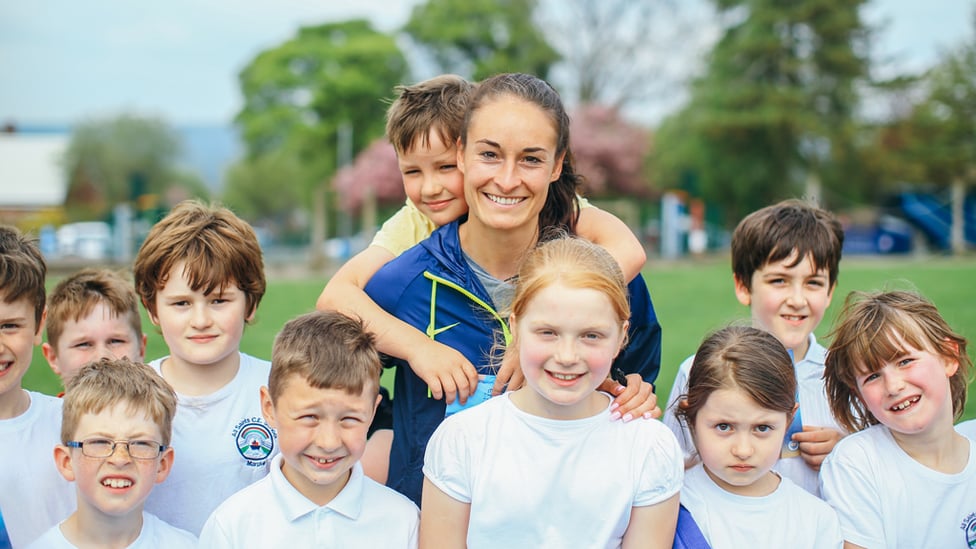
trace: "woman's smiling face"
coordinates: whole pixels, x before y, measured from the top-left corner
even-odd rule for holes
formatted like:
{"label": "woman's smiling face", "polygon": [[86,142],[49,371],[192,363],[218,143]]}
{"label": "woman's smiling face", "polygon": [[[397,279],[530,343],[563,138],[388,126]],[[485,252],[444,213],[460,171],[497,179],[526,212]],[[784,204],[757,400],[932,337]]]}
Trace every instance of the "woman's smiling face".
{"label": "woman's smiling face", "polygon": [[458,166],[465,175],[464,191],[470,214],[470,220],[496,230],[513,230],[523,228],[537,230],[539,214],[546,202],[550,183],[560,177],[564,153],[557,153],[557,132],[554,123],[548,113],[534,104],[510,95],[502,95],[481,105],[472,115],[468,126],[466,145],[458,150]]}

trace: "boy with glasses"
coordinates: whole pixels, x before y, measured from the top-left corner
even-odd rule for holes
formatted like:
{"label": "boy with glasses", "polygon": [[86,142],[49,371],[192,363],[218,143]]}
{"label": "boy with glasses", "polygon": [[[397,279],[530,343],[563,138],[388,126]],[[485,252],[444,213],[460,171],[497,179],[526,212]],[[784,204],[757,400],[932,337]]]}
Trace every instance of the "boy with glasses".
{"label": "boy with glasses", "polygon": [[77,510],[61,523],[53,527],[32,544],[30,548],[65,547],[145,547],[196,548],[196,538],[188,532],[178,529],[143,511],[145,501],[153,487],[168,476],[174,460],[174,450],[169,447],[177,398],[172,388],[150,367],[124,359],[103,359],[85,366],[66,382],[61,434],[62,443],[54,448],[54,462],[65,479],[76,484]]}

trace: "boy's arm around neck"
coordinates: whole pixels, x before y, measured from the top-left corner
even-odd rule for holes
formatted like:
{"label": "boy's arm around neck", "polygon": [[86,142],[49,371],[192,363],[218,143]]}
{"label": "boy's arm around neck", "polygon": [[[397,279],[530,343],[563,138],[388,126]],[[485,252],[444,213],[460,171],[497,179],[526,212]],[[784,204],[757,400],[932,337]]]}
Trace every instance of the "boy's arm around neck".
{"label": "boy's arm around neck", "polygon": [[346,262],[327,283],[316,303],[317,310],[335,310],[352,317],[358,317],[364,320],[366,326],[375,336],[378,351],[406,360],[417,375],[430,387],[432,396],[437,399],[444,397],[449,404],[457,397],[464,402],[478,383],[477,370],[460,352],[430,339],[420,331],[390,314],[375,303],[364,291],[365,286],[376,272],[395,257],[391,252],[379,246],[372,245]]}
{"label": "boy's arm around neck", "polygon": [[646,262],[646,253],[642,245],[633,232],[625,223],[611,213],[594,206],[581,209],[577,229],[580,236],[604,248],[616,259],[622,270],[625,278],[629,282],[641,272]]}

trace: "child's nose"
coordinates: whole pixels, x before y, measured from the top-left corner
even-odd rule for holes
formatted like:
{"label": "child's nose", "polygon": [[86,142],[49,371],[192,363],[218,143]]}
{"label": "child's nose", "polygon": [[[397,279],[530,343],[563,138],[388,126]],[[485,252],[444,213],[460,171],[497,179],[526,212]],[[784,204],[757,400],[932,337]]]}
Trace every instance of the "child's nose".
{"label": "child's nose", "polygon": [[576,341],[572,338],[562,338],[557,345],[556,352],[554,358],[558,364],[573,364],[577,362],[579,358],[576,346]]}
{"label": "child's nose", "polygon": [[754,448],[752,443],[747,434],[743,433],[736,437],[733,443],[732,450],[733,455],[739,459],[748,459],[753,454]]}
{"label": "child's nose", "polygon": [[339,449],[342,444],[341,441],[338,430],[338,426],[332,425],[327,422],[323,422],[317,429],[315,442],[318,447],[326,451],[333,451]]}
{"label": "child's nose", "polygon": [[900,393],[904,387],[904,379],[902,375],[896,371],[892,371],[883,374],[886,390],[889,395],[896,395]]}
{"label": "child's nose", "polygon": [[193,307],[191,321],[193,325],[199,327],[208,325],[210,321],[210,316],[206,306],[204,304]]}

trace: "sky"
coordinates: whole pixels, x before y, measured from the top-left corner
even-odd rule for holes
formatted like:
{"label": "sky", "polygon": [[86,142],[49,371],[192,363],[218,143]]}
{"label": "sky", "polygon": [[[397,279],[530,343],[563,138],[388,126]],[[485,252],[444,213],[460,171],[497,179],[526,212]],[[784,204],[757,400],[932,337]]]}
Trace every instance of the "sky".
{"label": "sky", "polygon": [[[175,125],[196,125],[228,124],[242,104],[236,76],[257,54],[292,37],[300,26],[359,17],[368,17],[379,31],[391,31],[404,24],[417,0],[358,0],[349,3],[330,0],[204,0],[170,0],[166,2],[132,2],[128,0],[40,0],[33,2],[0,2],[0,123],[33,124],[71,124],[84,119],[128,112],[161,117]],[[863,13],[870,25],[886,24],[879,36],[875,54],[890,61],[884,65],[884,71],[919,71],[932,64],[942,52],[971,38],[975,0],[871,0]]]}

